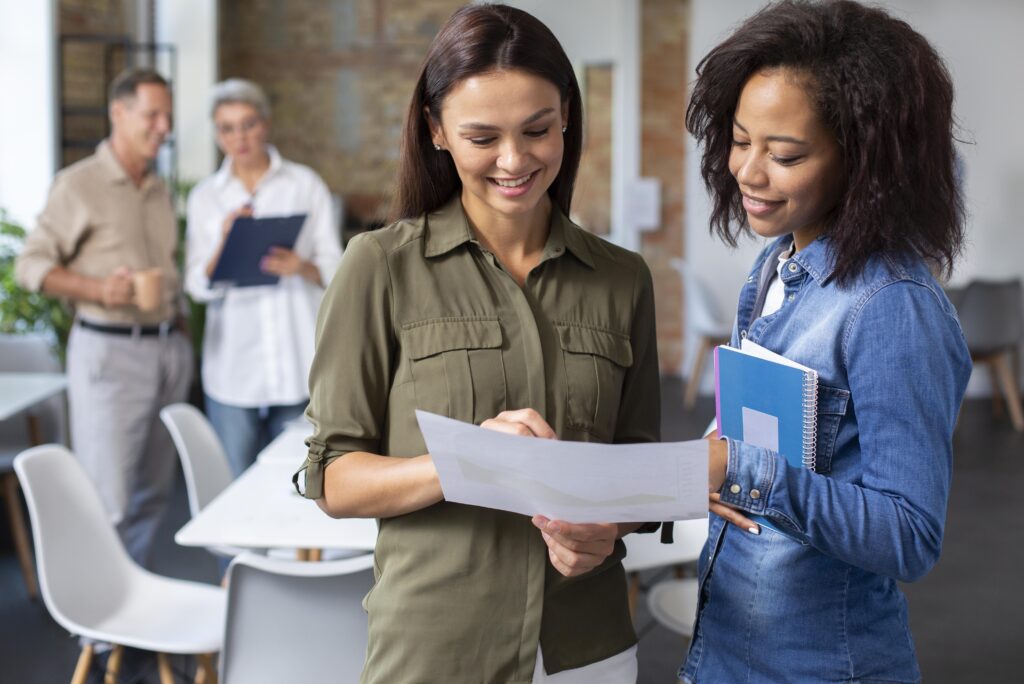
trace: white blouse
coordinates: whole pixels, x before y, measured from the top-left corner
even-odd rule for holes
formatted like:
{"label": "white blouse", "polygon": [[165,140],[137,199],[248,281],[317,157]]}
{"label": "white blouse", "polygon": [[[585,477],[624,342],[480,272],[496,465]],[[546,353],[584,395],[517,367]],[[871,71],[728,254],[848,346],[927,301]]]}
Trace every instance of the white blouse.
{"label": "white blouse", "polygon": [[222,224],[226,216],[251,201],[254,217],[309,214],[293,247],[298,256],[317,265],[323,284],[330,282],[343,254],[328,187],[309,167],[283,160],[275,148],[267,146],[271,165],[252,195],[231,171],[231,158],[226,158],[218,172],[198,184],[189,195],[187,206],[185,289],[194,300],[207,303],[203,348],[202,379],[205,392],[218,402],[248,408],[299,403],[308,399],[308,375],[313,356],[316,316],[323,289],[298,275],[282,276],[276,285],[234,288],[211,287],[205,269],[221,242]]}

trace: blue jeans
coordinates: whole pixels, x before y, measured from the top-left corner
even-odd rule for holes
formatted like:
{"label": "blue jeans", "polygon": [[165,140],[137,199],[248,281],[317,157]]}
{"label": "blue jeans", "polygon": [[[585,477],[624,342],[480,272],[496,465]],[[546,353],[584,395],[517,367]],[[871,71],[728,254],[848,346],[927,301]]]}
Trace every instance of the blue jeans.
{"label": "blue jeans", "polygon": [[232,473],[236,478],[255,461],[258,452],[283,431],[285,423],[301,415],[306,407],[306,402],[292,405],[278,405],[254,408],[240,407],[221,403],[205,394],[206,413],[225,450]]}

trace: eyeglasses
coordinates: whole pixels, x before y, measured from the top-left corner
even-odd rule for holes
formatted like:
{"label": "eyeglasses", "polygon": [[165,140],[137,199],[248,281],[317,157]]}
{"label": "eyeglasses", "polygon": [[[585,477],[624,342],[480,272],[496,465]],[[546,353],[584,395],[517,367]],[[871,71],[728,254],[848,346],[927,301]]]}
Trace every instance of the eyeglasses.
{"label": "eyeglasses", "polygon": [[262,119],[256,117],[253,117],[242,120],[238,125],[227,123],[216,125],[217,134],[224,137],[228,137],[232,135],[236,132],[240,132],[243,134],[248,134],[254,129],[262,123]]}

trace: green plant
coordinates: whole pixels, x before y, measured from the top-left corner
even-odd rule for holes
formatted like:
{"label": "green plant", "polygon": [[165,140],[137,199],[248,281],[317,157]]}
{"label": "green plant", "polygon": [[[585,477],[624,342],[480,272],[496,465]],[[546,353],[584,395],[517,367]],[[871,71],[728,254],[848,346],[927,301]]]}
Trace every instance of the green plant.
{"label": "green plant", "polygon": [[[178,267],[184,281],[184,263],[185,239],[187,220],[185,208],[188,195],[196,184],[196,181],[177,179],[173,183],[172,188],[179,230],[179,248],[177,254]],[[188,307],[188,326],[196,360],[200,359],[205,325],[205,305],[186,295],[186,299]]]}
{"label": "green plant", "polygon": [[15,261],[24,244],[26,233],[25,229],[11,220],[4,211],[0,209],[0,333],[17,334],[40,332],[49,334],[62,360],[73,320],[71,313],[60,300],[23,289],[14,279]]}

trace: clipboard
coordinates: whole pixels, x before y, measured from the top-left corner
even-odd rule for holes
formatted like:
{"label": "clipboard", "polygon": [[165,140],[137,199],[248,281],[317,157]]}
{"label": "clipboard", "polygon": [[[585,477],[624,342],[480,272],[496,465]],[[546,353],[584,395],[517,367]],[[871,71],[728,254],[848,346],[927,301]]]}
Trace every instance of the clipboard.
{"label": "clipboard", "polygon": [[238,287],[246,287],[277,284],[279,277],[260,270],[260,260],[275,246],[292,249],[306,218],[306,213],[290,216],[257,218],[251,217],[240,217],[236,219],[223,247],[220,257],[210,278],[210,285]]}

